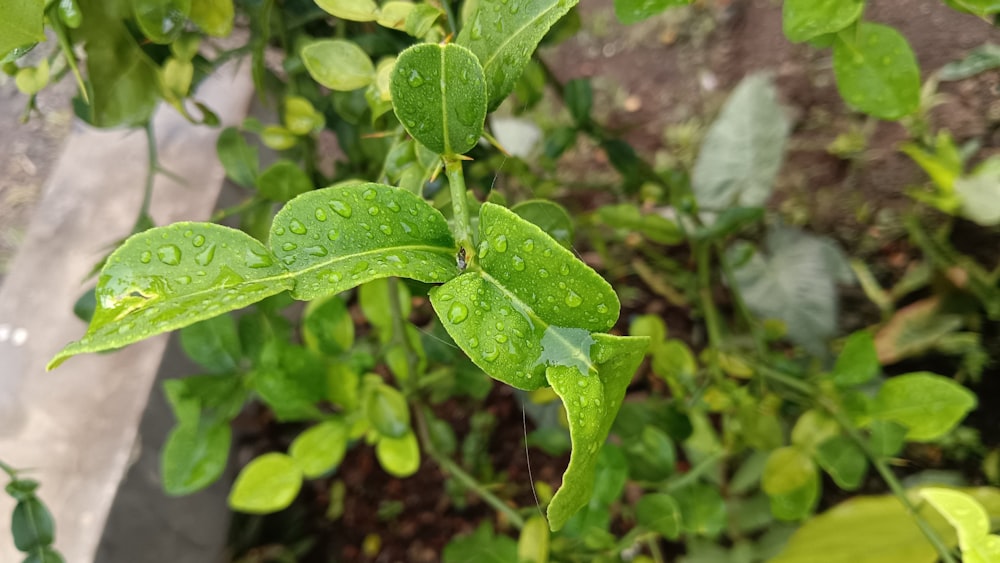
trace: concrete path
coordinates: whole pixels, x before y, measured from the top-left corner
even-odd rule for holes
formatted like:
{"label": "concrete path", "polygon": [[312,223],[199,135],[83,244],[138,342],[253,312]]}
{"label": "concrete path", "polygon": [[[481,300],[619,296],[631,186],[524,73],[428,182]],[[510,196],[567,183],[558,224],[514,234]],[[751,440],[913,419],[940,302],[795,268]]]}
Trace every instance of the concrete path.
{"label": "concrete path", "polygon": [[[100,131],[78,127],[71,135],[48,183],[24,242],[0,290],[0,459],[17,468],[32,468],[31,476],[41,481],[40,495],[56,516],[57,546],[70,563],[92,563],[111,505],[131,457],[139,422],[167,342],[167,336],[151,339],[112,354],[73,358],[53,373],[43,371],[47,360],[66,343],[81,336],[86,327],[71,314],[72,305],[85,287],[80,283],[108,247],[130,231],[139,209],[146,168],[146,147],[142,134],[122,131]],[[215,141],[220,130],[191,125],[166,106],[154,118],[161,164],[187,181],[183,185],[161,176],[156,183],[151,211],[157,224],[209,218],[225,176],[215,156]],[[238,124],[246,114],[253,91],[246,64],[240,72],[224,69],[204,83],[197,97],[217,112],[224,124]],[[8,533],[0,531],[0,562],[20,562]],[[0,522],[8,522],[12,504],[5,496],[0,502]]]}

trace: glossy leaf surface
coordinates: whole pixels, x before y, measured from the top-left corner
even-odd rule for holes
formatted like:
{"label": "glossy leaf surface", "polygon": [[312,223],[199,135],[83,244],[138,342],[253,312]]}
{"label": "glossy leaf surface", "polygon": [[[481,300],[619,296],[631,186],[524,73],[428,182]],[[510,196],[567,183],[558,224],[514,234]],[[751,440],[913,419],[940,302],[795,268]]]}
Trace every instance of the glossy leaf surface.
{"label": "glossy leaf surface", "polygon": [[3,4],[3,16],[0,20],[0,59],[4,58],[8,53],[16,48],[23,47],[46,39],[43,29],[43,21],[45,4],[44,0],[12,0]]}
{"label": "glossy leaf surface", "polygon": [[913,52],[905,38],[893,28],[863,21],[859,26],[856,34],[852,33],[850,42],[839,36],[834,46],[834,68],[838,89],[841,95],[850,105],[867,114],[887,120],[895,120],[915,112],[919,108],[920,96],[920,70]]}
{"label": "glossy leaf surface", "polygon": [[547,200],[527,200],[510,207],[512,211],[526,220],[536,225],[567,249],[572,248],[574,233],[574,224],[571,217],[564,207],[554,202]]}
{"label": "glossy leaf surface", "polygon": [[398,57],[390,80],[390,90],[395,113],[409,134],[429,149],[441,155],[462,154],[474,147],[482,135],[486,113],[486,87],[482,68],[473,53],[458,45],[418,44],[403,51]]}
{"label": "glossy leaf surface", "polygon": [[805,42],[825,34],[835,33],[847,27],[853,23],[861,16],[866,0],[786,0],[783,4],[782,22],[785,36],[792,42]]}
{"label": "glossy leaf surface", "polygon": [[480,0],[476,12],[461,30],[457,39],[458,44],[468,48],[478,57],[486,78],[489,111],[495,110],[513,89],[539,43],[551,27],[564,15],[577,4],[577,0],[485,0]]}
{"label": "glossy leaf surface", "polygon": [[288,507],[299,492],[302,482],[302,472],[292,457],[281,453],[267,453],[256,458],[244,467],[236,479],[229,497],[229,506],[235,510],[255,514],[264,514],[278,511]]}
{"label": "glossy leaf surface", "polygon": [[301,53],[302,60],[310,75],[320,84],[333,90],[342,91],[352,91],[369,85],[375,78],[375,68],[367,53],[354,43],[346,40],[336,39],[316,41],[302,48]]}
{"label": "glossy leaf surface", "polygon": [[398,438],[381,437],[376,444],[375,452],[380,465],[390,474],[396,477],[404,478],[414,474],[420,467],[420,451],[418,442],[414,433],[409,432]]}
{"label": "glossy leaf surface", "polygon": [[293,283],[285,270],[262,244],[243,232],[213,224],[183,222],[145,231],[131,237],[109,257],[100,275],[96,292],[97,308],[87,333],[80,341],[69,344],[49,364],[50,369],[74,354],[101,351],[124,346],[156,334],[176,329],[245,306],[292,287]]}
{"label": "glossy leaf surface", "polygon": [[273,221],[269,243],[275,254],[295,278],[294,298],[308,300],[336,293],[375,279],[391,276],[401,276],[428,283],[445,282],[458,274],[455,259],[457,248],[444,217],[420,197],[401,189],[378,184],[356,184],[348,186],[311,191],[296,198],[279,211]]}
{"label": "glossy leaf surface", "polygon": [[909,428],[906,438],[912,441],[930,441],[945,435],[961,422],[968,413],[977,406],[977,398],[975,394],[952,379],[926,372],[918,372],[894,377],[885,382],[876,396],[872,414],[876,418],[897,422]]}
{"label": "glossy leaf surface", "polygon": [[482,271],[470,271],[431,291],[431,301],[445,328],[463,351],[490,376],[520,389],[535,389],[545,385],[544,369],[551,365],[568,365],[587,372],[593,367],[585,348],[594,342],[588,332],[608,330],[617,320],[620,304],[611,286],[596,273],[539,228],[500,206],[487,203],[481,207],[478,259]]}
{"label": "glossy leaf surface", "polygon": [[306,478],[314,478],[322,476],[337,467],[341,462],[346,452],[348,437],[348,428],[343,420],[337,418],[322,422],[306,430],[294,440],[289,448],[289,454],[296,462]]}
{"label": "glossy leaf surface", "polygon": [[547,513],[552,530],[559,530],[572,515],[589,502],[594,487],[595,471],[599,453],[613,422],[632,377],[644,357],[648,339],[644,337],[618,337],[605,334],[594,334],[590,355],[596,368],[596,373],[583,372],[576,366],[556,365],[546,369],[546,376],[555,391],[562,399],[567,413],[572,443],[570,462],[563,476],[562,484],[549,505]]}
{"label": "glossy leaf surface", "polygon": [[364,21],[373,21],[377,19],[379,11],[378,5],[372,0],[316,0],[316,4],[322,9],[328,13],[336,17],[347,20],[363,22]]}

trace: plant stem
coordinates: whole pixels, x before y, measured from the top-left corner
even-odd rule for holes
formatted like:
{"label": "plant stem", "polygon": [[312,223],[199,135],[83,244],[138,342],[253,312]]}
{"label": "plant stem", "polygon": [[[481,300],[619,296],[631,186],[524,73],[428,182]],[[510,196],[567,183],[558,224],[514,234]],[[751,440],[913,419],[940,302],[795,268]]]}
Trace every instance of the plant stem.
{"label": "plant stem", "polygon": [[156,139],[152,120],[148,120],[144,128],[147,141],[147,151],[148,167],[145,181],[143,198],[140,210],[140,217],[149,215],[149,210],[155,179],[159,166]]}
{"label": "plant stem", "polygon": [[693,241],[697,267],[698,293],[708,334],[709,344],[715,353],[709,355],[709,368],[716,382],[720,382],[724,377],[718,358],[718,353],[722,348],[723,341],[719,321],[719,314],[714,302],[711,292],[709,245]]}
{"label": "plant stem", "polygon": [[393,339],[403,347],[406,353],[407,377],[402,383],[407,395],[411,395],[417,387],[418,373],[418,361],[416,353],[411,344],[407,332],[406,320],[402,313],[402,305],[399,294],[399,279],[391,276],[388,280],[389,302],[393,323]]}
{"label": "plant stem", "polygon": [[683,488],[697,481],[703,475],[715,467],[728,453],[724,450],[719,450],[711,454],[696,465],[692,469],[680,476],[667,482],[663,489],[666,492],[673,492]]}
{"label": "plant stem", "polygon": [[729,292],[733,299],[737,312],[743,319],[747,326],[755,345],[755,350],[758,356],[763,359],[767,354],[767,348],[765,336],[761,332],[754,316],[750,311],[741,293],[735,284],[735,277],[732,269],[725,257],[721,242],[714,245],[722,272],[729,285],[730,290]]}
{"label": "plant stem", "polygon": [[460,247],[465,249],[467,263],[473,263],[475,255],[475,248],[473,242],[470,216],[468,208],[467,193],[464,177],[462,160],[455,158],[445,158],[445,167],[449,185],[452,203],[455,227],[455,237]]}

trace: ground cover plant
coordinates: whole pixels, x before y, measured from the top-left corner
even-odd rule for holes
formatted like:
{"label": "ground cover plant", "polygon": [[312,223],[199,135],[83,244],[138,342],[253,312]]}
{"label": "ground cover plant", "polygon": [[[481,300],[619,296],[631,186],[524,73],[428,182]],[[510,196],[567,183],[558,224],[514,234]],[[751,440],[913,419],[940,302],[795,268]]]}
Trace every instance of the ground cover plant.
{"label": "ground cover plant", "polygon": [[[233,561],[373,559],[383,550],[384,523],[402,519],[407,503],[379,496],[373,478],[426,479],[425,466],[443,474],[417,503],[437,505],[476,531],[437,539],[429,560],[584,561],[1000,561],[1000,541],[992,533],[1000,508],[1000,456],[995,435],[962,423],[986,398],[972,391],[992,376],[1000,304],[996,255],[963,255],[953,239],[954,230],[972,223],[995,243],[1000,216],[998,167],[974,145],[960,146],[931,120],[937,85],[1000,66],[995,49],[985,48],[933,75],[923,73],[904,35],[865,19],[866,2],[785,1],[781,21],[786,39],[828,50],[842,103],[874,120],[899,120],[908,135],[901,148],[931,179],[909,191],[914,206],[896,225],[920,258],[902,279],[880,279],[864,260],[850,258],[835,239],[794,226],[773,204],[778,174],[789,148],[792,121],[768,74],[750,74],[737,85],[683,157],[658,167],[600,119],[591,80],[558,81],[535,49],[568,39],[580,28],[577,2],[569,0],[428,2],[353,0],[148,0],[27,2],[0,2],[3,63],[29,101],[53,79],[68,75],[78,82],[77,116],[97,127],[144,127],[150,144],[149,194],[158,166],[150,116],[161,101],[208,128],[219,121],[195,95],[198,82],[229,61],[246,60],[260,96],[275,107],[275,124],[252,119],[220,133],[217,154],[229,178],[247,190],[243,203],[217,212],[218,222],[153,226],[144,203],[131,234],[95,268],[96,288],[82,296],[76,311],[91,323],[86,334],[52,359],[51,369],[75,355],[112,350],[175,329],[186,352],[205,371],[164,385],[177,422],[162,452],[161,478],[167,494],[191,494],[220,479],[231,455],[234,419],[255,412],[273,436],[233,482],[229,505],[262,529],[285,514],[320,512],[320,522],[287,534],[234,535]],[[573,216],[549,196],[559,187],[557,161],[581,143],[594,143],[620,175],[604,198]],[[511,97],[519,114],[541,103],[548,88],[556,93],[571,119],[545,133],[540,162],[529,162],[490,117]],[[689,319],[687,332],[632,303],[630,277]],[[359,542],[337,533],[362,495],[373,495],[379,514]],[[633,25],[689,2],[616,0],[615,15]],[[930,446],[963,471],[947,478],[908,471],[907,459]],[[841,290],[856,283],[874,315],[843,333]],[[531,448],[525,474],[506,471],[489,452],[500,436],[507,451]],[[1000,5],[955,0],[971,25],[989,25]],[[858,163],[869,139],[863,131],[841,137],[831,151]],[[53,561],[50,518],[46,540],[32,540],[28,561]],[[346,158],[324,167],[322,138],[333,134]],[[557,460],[539,480],[531,474],[531,459]],[[281,156],[262,171],[257,141]],[[249,32],[237,46],[222,41],[236,26]],[[355,474],[370,451],[379,466]],[[495,190],[501,168],[515,182]],[[11,487],[31,503],[34,487]],[[399,559],[416,559],[414,552],[384,551]]]}

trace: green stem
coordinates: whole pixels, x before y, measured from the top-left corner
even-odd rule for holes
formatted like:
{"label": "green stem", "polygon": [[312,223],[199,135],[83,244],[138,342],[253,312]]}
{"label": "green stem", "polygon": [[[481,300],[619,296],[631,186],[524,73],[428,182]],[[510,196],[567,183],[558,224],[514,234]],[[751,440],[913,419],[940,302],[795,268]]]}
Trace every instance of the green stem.
{"label": "green stem", "polygon": [[399,279],[391,276],[388,280],[389,302],[393,323],[393,340],[402,346],[406,353],[407,373],[407,378],[402,382],[407,395],[411,395],[417,387],[418,379],[418,362],[417,355],[411,344],[407,334],[406,320],[402,313],[402,305],[399,294]]}
{"label": "green stem", "polygon": [[441,0],[441,4],[446,16],[450,32],[456,39],[459,31],[458,23],[454,15],[453,9],[451,5],[451,0]]}
{"label": "green stem", "polygon": [[722,348],[723,338],[722,338],[718,311],[711,293],[709,246],[699,242],[694,242],[694,251],[696,256],[698,289],[699,296],[708,334],[709,344],[714,353],[710,354],[709,363],[710,372],[717,382],[721,381],[724,377],[718,358],[718,353]]}
{"label": "green stem", "polygon": [[663,554],[659,546],[658,538],[654,536],[646,538],[646,543],[649,549],[654,562],[655,563],[665,563],[665,559]]}
{"label": "green stem", "polygon": [[140,212],[140,217],[148,215],[151,203],[151,199],[156,175],[159,168],[156,139],[154,130],[152,120],[148,120],[144,128],[147,141],[147,151],[148,167],[144,187],[144,192]]}
{"label": "green stem", "polygon": [[445,158],[445,167],[449,185],[452,203],[455,227],[455,237],[459,245],[465,250],[467,263],[472,263],[475,255],[475,248],[473,244],[471,222],[468,206],[466,188],[463,170],[462,160],[455,158]]}
{"label": "green stem", "polygon": [[216,211],[209,220],[212,222],[218,222],[235,215],[241,214],[264,202],[255,196],[245,200],[239,204]]}
{"label": "green stem", "polygon": [[719,450],[711,454],[696,465],[692,469],[680,476],[667,482],[663,489],[666,492],[673,492],[682,489],[695,482],[712,469],[716,467],[720,460],[726,457],[727,453],[725,450]]}

